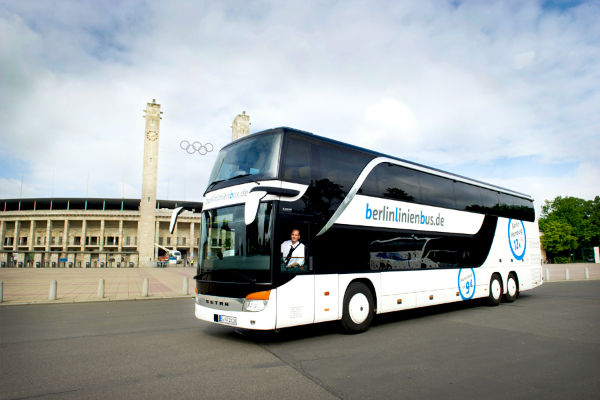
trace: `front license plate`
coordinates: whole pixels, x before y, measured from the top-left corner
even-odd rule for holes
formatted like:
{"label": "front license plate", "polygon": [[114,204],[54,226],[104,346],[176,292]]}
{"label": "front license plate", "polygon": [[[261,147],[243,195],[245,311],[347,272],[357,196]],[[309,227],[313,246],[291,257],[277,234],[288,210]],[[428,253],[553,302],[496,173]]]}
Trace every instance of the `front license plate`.
{"label": "front license plate", "polygon": [[220,315],[218,317],[218,322],[231,325],[237,325],[237,318],[232,316]]}

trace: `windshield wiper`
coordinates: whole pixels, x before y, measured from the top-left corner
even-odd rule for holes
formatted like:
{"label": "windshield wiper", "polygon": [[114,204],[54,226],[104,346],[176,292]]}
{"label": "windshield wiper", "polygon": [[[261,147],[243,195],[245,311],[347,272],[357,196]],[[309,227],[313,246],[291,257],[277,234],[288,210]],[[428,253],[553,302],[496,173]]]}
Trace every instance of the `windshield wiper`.
{"label": "windshield wiper", "polygon": [[221,180],[217,180],[210,183],[207,188],[206,190],[208,191],[210,189],[215,185],[226,180],[222,179]]}
{"label": "windshield wiper", "polygon": [[226,180],[226,181],[230,181],[241,177],[245,177],[248,176],[253,175],[255,174],[247,173],[246,174],[242,174],[231,177]]}
{"label": "windshield wiper", "polygon": [[229,181],[242,177],[253,175],[254,174],[248,173],[244,174],[242,174],[231,177],[227,179],[223,179],[214,181],[209,184],[206,190],[208,191],[209,190],[217,184],[225,181]]}

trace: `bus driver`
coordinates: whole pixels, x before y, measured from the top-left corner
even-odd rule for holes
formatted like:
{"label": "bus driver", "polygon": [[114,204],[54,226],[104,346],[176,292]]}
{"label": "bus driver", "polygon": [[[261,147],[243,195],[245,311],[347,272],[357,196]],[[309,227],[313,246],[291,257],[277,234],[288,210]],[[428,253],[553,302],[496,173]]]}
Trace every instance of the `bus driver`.
{"label": "bus driver", "polygon": [[286,269],[297,267],[303,270],[304,269],[305,255],[305,245],[299,242],[300,238],[300,231],[297,229],[293,229],[291,232],[291,240],[284,241],[281,245],[281,252],[283,257],[282,262]]}

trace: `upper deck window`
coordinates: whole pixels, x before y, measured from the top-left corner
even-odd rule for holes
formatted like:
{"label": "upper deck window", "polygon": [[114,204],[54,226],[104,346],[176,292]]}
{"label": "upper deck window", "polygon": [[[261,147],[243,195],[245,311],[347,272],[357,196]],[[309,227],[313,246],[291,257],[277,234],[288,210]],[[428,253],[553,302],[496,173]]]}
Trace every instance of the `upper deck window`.
{"label": "upper deck window", "polygon": [[213,168],[209,181],[209,185],[239,177],[248,176],[253,176],[254,179],[265,179],[277,177],[281,138],[281,134],[273,134],[269,135],[262,135],[242,140],[224,148],[220,152]]}

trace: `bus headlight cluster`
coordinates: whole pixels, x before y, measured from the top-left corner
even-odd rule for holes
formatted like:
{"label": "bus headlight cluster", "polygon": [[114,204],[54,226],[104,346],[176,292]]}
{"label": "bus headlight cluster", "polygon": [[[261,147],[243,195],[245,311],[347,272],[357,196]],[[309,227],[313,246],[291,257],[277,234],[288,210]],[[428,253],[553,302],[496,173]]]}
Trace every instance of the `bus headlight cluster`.
{"label": "bus headlight cluster", "polygon": [[266,307],[268,303],[268,301],[264,300],[246,300],[244,301],[243,310],[245,311],[256,312],[263,311]]}
{"label": "bus headlight cluster", "polygon": [[268,303],[270,296],[270,290],[268,291],[256,292],[248,294],[244,300],[243,309],[245,311],[256,312],[263,311],[266,307]]}

